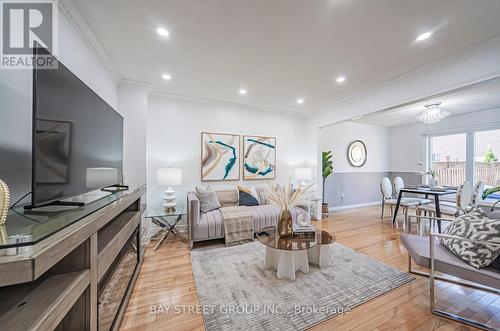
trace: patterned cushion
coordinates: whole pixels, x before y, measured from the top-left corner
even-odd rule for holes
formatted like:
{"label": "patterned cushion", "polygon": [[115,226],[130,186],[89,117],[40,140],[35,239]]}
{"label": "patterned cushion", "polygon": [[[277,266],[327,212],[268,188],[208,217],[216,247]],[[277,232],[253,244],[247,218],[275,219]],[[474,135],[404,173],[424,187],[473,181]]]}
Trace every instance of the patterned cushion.
{"label": "patterned cushion", "polygon": [[216,193],[213,191],[208,189],[204,189],[200,187],[196,187],[196,194],[200,202],[200,213],[204,213],[220,208],[221,206],[217,197]]}
{"label": "patterned cushion", "polygon": [[238,185],[239,199],[239,205],[242,206],[256,206],[260,204],[259,201],[258,195],[256,190],[253,186],[249,188],[244,187]]}
{"label": "patterned cushion", "polygon": [[486,241],[496,244],[485,244],[473,243],[466,241],[461,241],[454,239],[444,238],[440,238],[443,245],[447,247],[450,251],[470,265],[476,268],[481,268],[490,265],[500,254],[500,220],[494,220],[489,218],[480,210],[477,209],[456,219],[443,233],[443,234],[461,237],[473,240]]}

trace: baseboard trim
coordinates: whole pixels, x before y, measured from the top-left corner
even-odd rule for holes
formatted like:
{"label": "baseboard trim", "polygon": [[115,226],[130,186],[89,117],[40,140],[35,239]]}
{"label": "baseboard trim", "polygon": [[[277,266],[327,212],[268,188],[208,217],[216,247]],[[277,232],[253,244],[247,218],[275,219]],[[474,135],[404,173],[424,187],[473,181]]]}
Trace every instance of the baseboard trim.
{"label": "baseboard trim", "polygon": [[381,201],[375,201],[371,202],[365,203],[340,206],[331,207],[330,206],[329,211],[336,211],[348,209],[363,207],[377,205],[381,204]]}

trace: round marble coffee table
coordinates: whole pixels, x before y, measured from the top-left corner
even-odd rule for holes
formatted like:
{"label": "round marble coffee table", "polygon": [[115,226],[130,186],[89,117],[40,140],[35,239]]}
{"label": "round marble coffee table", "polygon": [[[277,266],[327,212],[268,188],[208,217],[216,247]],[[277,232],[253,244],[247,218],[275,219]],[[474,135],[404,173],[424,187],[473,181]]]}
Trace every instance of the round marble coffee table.
{"label": "round marble coffee table", "polygon": [[317,264],[321,267],[325,267],[330,264],[330,259],[328,245],[335,241],[334,237],[327,232],[322,230],[316,230],[315,235],[294,236],[290,238],[280,238],[275,227],[268,227],[257,232],[257,240],[266,246],[265,269],[276,269],[278,279],[286,278],[290,280],[295,280],[295,272],[300,270],[305,273],[309,273],[309,262]]}

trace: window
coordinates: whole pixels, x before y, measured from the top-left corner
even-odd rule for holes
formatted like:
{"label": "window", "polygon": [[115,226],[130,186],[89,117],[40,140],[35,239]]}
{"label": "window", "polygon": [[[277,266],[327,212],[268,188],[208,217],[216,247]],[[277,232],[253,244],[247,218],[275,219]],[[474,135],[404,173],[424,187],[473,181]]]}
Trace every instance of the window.
{"label": "window", "polygon": [[440,185],[457,186],[466,180],[466,135],[465,133],[459,134],[431,137],[431,146],[432,156],[431,169],[437,173],[437,178]]}
{"label": "window", "polygon": [[475,181],[483,181],[487,187],[493,187],[500,186],[500,129],[498,130],[493,130],[477,132],[475,136],[474,169],[475,167]]}
{"label": "window", "polygon": [[481,131],[437,136],[430,136],[428,141],[429,145],[428,163],[430,167],[438,176],[439,185],[458,186],[466,180],[472,184],[482,180],[486,188],[500,186],[500,129],[494,130]]}

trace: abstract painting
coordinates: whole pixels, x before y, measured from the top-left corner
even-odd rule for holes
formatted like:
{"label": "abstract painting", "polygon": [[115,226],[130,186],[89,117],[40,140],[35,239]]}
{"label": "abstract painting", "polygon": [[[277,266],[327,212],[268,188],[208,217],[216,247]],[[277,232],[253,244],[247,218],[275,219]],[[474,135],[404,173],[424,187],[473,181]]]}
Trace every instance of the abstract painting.
{"label": "abstract painting", "polygon": [[243,179],[247,180],[254,179],[276,179],[276,137],[246,136],[244,136],[243,141],[244,141],[243,146],[244,155],[243,160],[244,164],[243,175]]}
{"label": "abstract painting", "polygon": [[203,132],[202,135],[201,176],[201,181],[219,181],[240,180],[240,136],[232,134],[224,134]]}

